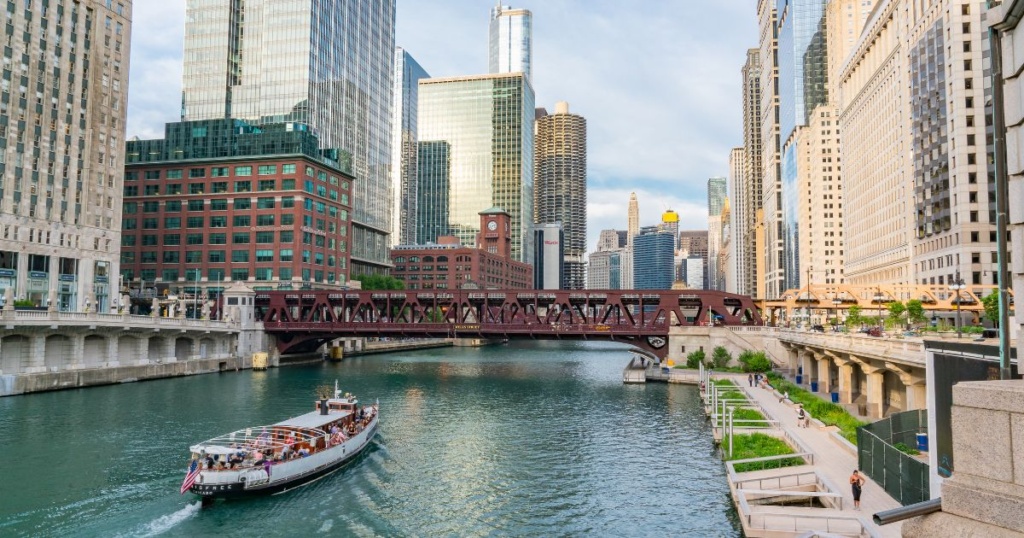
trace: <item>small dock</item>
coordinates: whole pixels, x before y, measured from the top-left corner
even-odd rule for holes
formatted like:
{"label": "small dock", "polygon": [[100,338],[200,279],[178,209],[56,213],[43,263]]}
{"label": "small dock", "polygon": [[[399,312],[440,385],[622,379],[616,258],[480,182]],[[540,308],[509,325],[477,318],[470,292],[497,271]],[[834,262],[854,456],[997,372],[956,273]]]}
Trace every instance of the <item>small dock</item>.
{"label": "small dock", "polygon": [[657,382],[698,385],[700,380],[699,371],[675,369],[667,366],[662,363],[657,363],[648,358],[636,354],[623,370],[623,384],[641,384],[649,382]]}

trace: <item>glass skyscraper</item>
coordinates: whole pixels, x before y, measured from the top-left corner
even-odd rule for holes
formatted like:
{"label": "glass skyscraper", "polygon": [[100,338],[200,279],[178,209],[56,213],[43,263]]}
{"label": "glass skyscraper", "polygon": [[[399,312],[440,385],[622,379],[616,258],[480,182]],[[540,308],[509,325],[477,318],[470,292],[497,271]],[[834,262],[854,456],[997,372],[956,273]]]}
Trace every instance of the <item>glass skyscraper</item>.
{"label": "glass skyscraper", "polygon": [[828,103],[827,78],[828,63],[826,43],[826,25],[825,10],[828,0],[777,0],[778,34],[779,125],[782,150],[780,168],[782,191],[782,203],[783,289],[800,287],[799,261],[798,196],[797,182],[799,175],[798,143],[799,133],[798,128],[807,125],[810,115],[816,107]]}
{"label": "glass skyscraper", "polygon": [[430,77],[407,51],[398,46],[395,53],[394,103],[392,125],[392,178],[393,210],[391,244],[416,244],[417,184],[417,172],[418,150],[417,146],[418,80]]}
{"label": "glass skyscraper", "polygon": [[672,234],[659,231],[656,227],[645,227],[640,230],[640,234],[634,238],[633,251],[633,289],[649,289],[666,290],[671,289],[675,274],[674,267],[674,247],[675,241]]}
{"label": "glass skyscraper", "polygon": [[324,148],[338,148],[341,168],[354,173],[354,219],[349,244],[352,262],[352,274],[386,272],[389,265],[387,236],[392,228],[391,167],[391,121],[395,42],[394,33],[396,0],[188,0],[185,37],[182,120],[237,118],[253,123],[298,122],[311,125]]}
{"label": "glass skyscraper", "polygon": [[489,43],[489,73],[510,73],[523,72],[528,80],[532,80],[532,15],[529,10],[521,9],[513,9],[508,6],[497,5],[491,9],[490,16]]}
{"label": "glass skyscraper", "polygon": [[[420,80],[418,110],[419,167],[418,172],[421,205],[417,222],[420,243],[436,241],[438,235],[455,235],[465,244],[474,244],[479,227],[479,212],[492,207],[502,208],[511,215],[513,259],[527,262],[532,251],[534,138],[534,90],[522,73],[510,73]],[[445,207],[424,207],[428,197]],[[441,202],[445,189],[449,195]]]}

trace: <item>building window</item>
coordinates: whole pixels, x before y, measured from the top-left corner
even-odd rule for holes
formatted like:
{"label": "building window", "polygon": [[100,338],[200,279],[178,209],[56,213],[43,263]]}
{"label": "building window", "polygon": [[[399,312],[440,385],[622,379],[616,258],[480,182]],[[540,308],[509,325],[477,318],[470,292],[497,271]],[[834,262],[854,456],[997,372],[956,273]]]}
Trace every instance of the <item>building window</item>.
{"label": "building window", "polygon": [[143,213],[154,213],[159,212],[159,201],[147,201],[143,203]]}
{"label": "building window", "polygon": [[238,227],[249,227],[251,224],[251,217],[248,215],[235,215],[233,218],[233,226]]}
{"label": "building window", "polygon": [[294,223],[294,215],[290,213],[286,214],[281,215],[281,224],[284,225],[293,225]]}
{"label": "building window", "polygon": [[143,221],[143,229],[151,230],[158,229],[158,224],[159,222],[157,218],[144,218]]}
{"label": "building window", "polygon": [[237,232],[232,234],[232,244],[248,244],[250,241],[250,237],[249,233]]}
{"label": "building window", "polygon": [[289,230],[279,232],[280,237],[279,242],[284,243],[292,243],[294,240],[294,232]]}
{"label": "building window", "polygon": [[257,232],[255,237],[256,243],[261,244],[270,244],[274,243],[274,232],[268,231],[264,231],[262,232]]}
{"label": "building window", "polygon": [[164,229],[177,229],[181,227],[180,225],[181,217],[167,217],[164,221]]}
{"label": "building window", "polygon": [[144,178],[147,180],[158,180],[161,178],[161,174],[160,170],[148,170],[144,172]]}
{"label": "building window", "polygon": [[247,198],[235,198],[234,201],[234,210],[246,210],[251,209],[251,199]]}
{"label": "building window", "polygon": [[275,221],[274,215],[270,214],[271,215],[257,215],[257,226],[273,226]]}
{"label": "building window", "polygon": [[155,246],[158,244],[156,235],[142,235],[142,246]]}
{"label": "building window", "polygon": [[180,234],[168,234],[163,236],[163,245],[168,246],[177,246],[181,244],[180,238]]}
{"label": "building window", "polygon": [[258,185],[259,191],[271,191],[275,190],[276,186],[276,180],[259,180]]}
{"label": "building window", "polygon": [[293,249],[282,249],[280,252],[280,262],[293,262]]}
{"label": "building window", "polygon": [[121,246],[136,246],[136,235],[122,235]]}
{"label": "building window", "polygon": [[181,200],[172,200],[165,203],[165,212],[181,212]]}
{"label": "building window", "polygon": [[197,217],[187,217],[187,228],[203,228],[205,225],[205,219],[201,215]]}
{"label": "building window", "polygon": [[146,196],[155,196],[160,194],[159,185],[146,185],[144,192]]}
{"label": "building window", "polygon": [[228,182],[212,182],[211,185],[211,193],[226,193],[228,190]]}
{"label": "building window", "polygon": [[140,256],[140,262],[144,264],[153,264],[157,263],[157,253],[152,251],[148,252],[142,252]]}
{"label": "building window", "polygon": [[256,262],[274,262],[274,250],[256,250]]}
{"label": "building window", "polygon": [[276,165],[258,165],[258,175],[272,175],[276,174]]}
{"label": "building window", "polygon": [[180,253],[177,251],[164,251],[162,258],[163,263],[168,264],[176,264],[180,262]]}
{"label": "building window", "polygon": [[227,242],[226,238],[226,234],[222,233],[210,233],[208,237],[208,241],[210,245],[221,244],[226,244]]}
{"label": "building window", "polygon": [[[183,170],[179,169],[174,170],[167,170],[166,177],[168,179],[182,179],[183,175]],[[153,178],[149,178],[147,173],[147,179],[159,179],[159,171],[156,171],[157,177]]]}
{"label": "building window", "polygon": [[208,262],[213,263],[221,263],[225,262],[225,251],[221,250],[213,250],[208,252]]}
{"label": "building window", "polygon": [[186,251],[185,259],[185,263],[193,264],[202,263],[202,251]]}
{"label": "building window", "polygon": [[210,228],[227,228],[227,216],[211,216],[210,221]]}
{"label": "building window", "polygon": [[187,245],[203,245],[203,234],[199,233],[191,233],[186,235],[186,241]]}
{"label": "building window", "polygon": [[252,188],[251,185],[251,181],[236,181],[234,184],[234,192],[251,192]]}
{"label": "building window", "polygon": [[189,178],[202,178],[206,176],[206,168],[190,168]]}
{"label": "building window", "polygon": [[227,199],[215,199],[210,202],[210,206],[211,211],[226,211],[228,208],[228,203]]}
{"label": "building window", "polygon": [[257,209],[273,209],[275,206],[275,198],[257,198]]}
{"label": "building window", "polygon": [[249,260],[249,250],[232,250],[232,263],[247,263]]}
{"label": "building window", "polygon": [[231,269],[231,276],[232,280],[241,281],[247,280],[249,273],[248,269]]}
{"label": "building window", "polygon": [[282,205],[281,207],[284,208],[293,208],[294,206],[294,197],[290,196],[286,196],[288,197],[282,197],[281,201]]}
{"label": "building window", "polygon": [[226,167],[214,167],[210,169],[210,173],[211,177],[227,177],[229,174],[229,169]]}

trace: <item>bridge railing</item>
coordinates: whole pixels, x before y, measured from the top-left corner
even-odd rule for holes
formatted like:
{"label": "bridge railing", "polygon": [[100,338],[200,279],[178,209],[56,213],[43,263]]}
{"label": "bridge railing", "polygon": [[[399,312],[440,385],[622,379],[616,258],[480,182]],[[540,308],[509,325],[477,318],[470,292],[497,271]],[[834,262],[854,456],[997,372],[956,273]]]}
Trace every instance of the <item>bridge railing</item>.
{"label": "bridge railing", "polygon": [[40,311],[36,310],[26,311],[18,310],[10,311],[0,311],[0,319],[8,323],[37,325],[42,323],[53,324],[80,325],[91,324],[142,327],[188,328],[207,329],[224,331],[237,329],[237,323],[218,320],[205,320],[181,318],[172,318],[87,312]]}

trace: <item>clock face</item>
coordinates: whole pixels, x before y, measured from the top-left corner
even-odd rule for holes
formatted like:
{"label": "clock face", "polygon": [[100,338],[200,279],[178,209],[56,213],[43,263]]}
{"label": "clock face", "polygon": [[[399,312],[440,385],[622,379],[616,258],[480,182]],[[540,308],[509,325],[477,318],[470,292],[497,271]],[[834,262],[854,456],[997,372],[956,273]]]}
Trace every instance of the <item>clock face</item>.
{"label": "clock face", "polygon": [[497,230],[497,225],[496,221],[488,221],[487,226],[488,230],[493,231]]}

